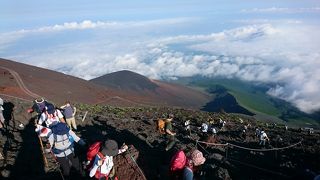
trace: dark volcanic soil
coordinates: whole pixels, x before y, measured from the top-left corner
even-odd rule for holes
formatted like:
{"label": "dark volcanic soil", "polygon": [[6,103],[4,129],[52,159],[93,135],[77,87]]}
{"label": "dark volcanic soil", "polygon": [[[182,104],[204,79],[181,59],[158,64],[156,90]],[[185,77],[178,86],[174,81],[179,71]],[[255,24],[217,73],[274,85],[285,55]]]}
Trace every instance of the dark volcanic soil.
{"label": "dark volcanic soil", "polygon": [[[312,134],[296,129],[285,130],[283,126],[279,125],[272,126],[260,123],[253,119],[243,118],[242,124],[238,115],[215,113],[177,109],[159,108],[119,108],[103,106],[95,106],[77,105],[79,112],[77,116],[79,129],[76,133],[80,136],[89,144],[99,140],[110,138],[117,140],[119,144],[125,143],[131,146],[130,152],[115,157],[115,165],[118,177],[122,180],[143,179],[136,162],[147,179],[168,179],[167,174],[168,165],[173,153],[178,149],[189,150],[196,147],[203,152],[207,160],[200,170],[202,179],[308,179],[312,171],[319,175],[320,167],[320,136],[318,131]],[[30,102],[26,102],[15,99],[6,99],[6,116],[9,120],[7,130],[1,137],[1,149],[6,158],[0,162],[1,175],[10,179],[61,179],[58,169],[50,153],[45,155],[50,163],[45,167],[38,138],[34,131],[33,119],[26,112],[27,108],[31,106]],[[255,134],[255,126],[264,127],[271,141],[266,147],[266,150],[278,147],[285,147],[301,141],[297,146],[279,151],[257,151],[238,148],[234,146],[213,146],[202,144],[198,144],[192,139],[205,139],[196,127],[209,118],[213,122],[219,131],[216,138],[210,142],[225,143],[231,143],[238,146],[256,149],[262,149],[258,146]],[[178,141],[175,147],[169,152],[164,151],[165,140],[155,129],[156,119],[169,113],[175,113],[174,126]],[[193,131],[189,139],[183,129],[182,122],[187,119],[191,120]],[[84,158],[85,149],[75,146],[80,159]],[[220,118],[228,122],[221,130],[217,123]],[[242,132],[244,124],[251,124],[245,136]],[[81,121],[85,111],[89,111],[85,121]],[[80,177],[72,176],[76,179],[81,179]],[[22,123],[24,127],[18,127]],[[279,135],[283,140],[279,141]]]}

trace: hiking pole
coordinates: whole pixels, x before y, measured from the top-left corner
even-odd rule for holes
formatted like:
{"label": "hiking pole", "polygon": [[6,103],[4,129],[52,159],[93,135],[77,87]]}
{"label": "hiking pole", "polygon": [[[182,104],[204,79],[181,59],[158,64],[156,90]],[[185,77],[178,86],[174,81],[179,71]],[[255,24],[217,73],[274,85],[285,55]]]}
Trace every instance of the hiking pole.
{"label": "hiking pole", "polygon": [[82,123],[84,121],[88,112],[89,111],[86,111],[84,117],[82,119]]}
{"label": "hiking pole", "polygon": [[42,154],[45,164],[45,165],[48,169],[48,163],[47,159],[45,155],[43,144],[41,139],[39,135],[38,138],[41,146]]}

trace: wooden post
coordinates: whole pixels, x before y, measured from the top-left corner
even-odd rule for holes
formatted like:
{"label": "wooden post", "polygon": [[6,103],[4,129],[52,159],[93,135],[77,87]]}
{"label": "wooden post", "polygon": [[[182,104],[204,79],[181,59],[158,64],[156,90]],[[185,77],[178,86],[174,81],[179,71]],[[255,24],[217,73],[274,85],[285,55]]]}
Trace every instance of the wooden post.
{"label": "wooden post", "polygon": [[46,156],[45,158],[45,154],[43,144],[41,139],[40,136],[38,136],[41,147],[43,157],[45,164],[45,165],[48,169],[48,162]]}
{"label": "wooden post", "polygon": [[88,112],[89,111],[86,111],[84,117],[82,119],[82,123],[84,121]]}

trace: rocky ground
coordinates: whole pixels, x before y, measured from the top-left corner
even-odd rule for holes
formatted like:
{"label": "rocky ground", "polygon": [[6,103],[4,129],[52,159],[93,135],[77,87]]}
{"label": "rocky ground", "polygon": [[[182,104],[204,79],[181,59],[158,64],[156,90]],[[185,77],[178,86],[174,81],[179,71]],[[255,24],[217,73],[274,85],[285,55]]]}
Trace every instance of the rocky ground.
{"label": "rocky ground", "polygon": [[[130,145],[130,151],[115,158],[116,171],[119,179],[167,179],[167,169],[172,155],[179,149],[183,149],[187,152],[195,147],[203,152],[207,160],[199,171],[199,179],[306,179],[311,178],[313,171],[316,175],[320,173],[320,133],[316,132],[312,134],[298,129],[291,129],[285,130],[284,126],[261,123],[250,117],[223,113],[209,113],[191,110],[146,107],[142,108],[120,108],[105,106],[95,106],[77,105],[79,111],[77,115],[78,129],[76,133],[80,136],[89,144],[99,140],[110,138],[117,140],[119,144],[125,143]],[[40,146],[38,137],[34,131],[34,120],[30,114],[26,113],[27,108],[31,106],[31,102],[20,101],[16,99],[8,99],[5,105],[6,111],[5,116],[10,119],[8,128],[1,137],[1,149],[6,158],[0,162],[1,177],[9,179],[60,179],[59,168],[51,154],[44,154],[48,161],[48,168],[45,164]],[[174,129],[177,133],[177,142],[175,147],[168,152],[164,152],[165,138],[156,131],[156,119],[165,116],[171,112],[175,115],[174,124]],[[211,121],[217,125],[218,133],[215,138],[204,137],[197,128],[203,121]],[[256,127],[264,128],[270,138],[270,143],[261,151],[254,132]],[[236,146],[215,146],[197,143],[196,139],[224,144],[230,143]],[[192,128],[191,136],[187,137],[189,132],[185,132],[182,124],[186,120],[191,120]],[[84,159],[85,149],[75,146],[80,159]],[[276,151],[265,151],[275,148],[287,147],[299,142],[300,143],[290,148]],[[228,124],[222,129],[218,128],[219,119],[225,120]],[[246,124],[251,124],[245,135],[241,132]],[[89,112],[82,123],[85,111]],[[252,149],[242,149],[237,146],[244,147]],[[74,175],[75,179],[81,178]]]}

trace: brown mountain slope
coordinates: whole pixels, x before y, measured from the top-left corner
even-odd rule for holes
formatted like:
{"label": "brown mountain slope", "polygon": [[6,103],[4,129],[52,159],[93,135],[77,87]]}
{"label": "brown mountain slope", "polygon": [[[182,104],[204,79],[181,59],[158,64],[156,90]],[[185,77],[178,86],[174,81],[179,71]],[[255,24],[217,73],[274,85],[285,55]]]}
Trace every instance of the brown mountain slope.
{"label": "brown mountain slope", "polygon": [[[109,74],[90,80],[90,81],[95,83],[120,92],[125,93],[122,97],[133,100],[135,102],[151,105],[162,105],[182,107],[195,108],[199,108],[208,102],[209,98],[206,94],[200,92],[180,85],[168,83],[156,80],[153,80],[139,74],[127,70],[125,71],[120,71]],[[126,95],[131,95],[130,97]]]}
{"label": "brown mountain slope", "polygon": [[165,83],[160,81],[151,80],[141,75],[128,71],[121,71],[97,78],[91,81],[88,81],[61,73],[42,68],[37,67],[4,59],[0,59],[0,95],[9,95],[26,99],[32,100],[40,96],[57,103],[62,103],[66,100],[83,103],[92,104],[105,104],[119,106],[169,106],[184,107],[196,109],[201,108],[209,100],[208,96],[195,90],[190,89],[183,86]]}
{"label": "brown mountain slope", "polygon": [[[39,96],[44,97],[57,103],[61,103],[66,100],[70,100],[74,102],[79,102],[92,104],[97,102],[104,98],[108,98],[112,96],[112,94],[104,88],[89,82],[85,80],[60,73],[46,69],[36,67],[3,59],[0,59],[0,93],[5,94],[16,96],[31,100]],[[18,81],[23,83],[22,88]]]}

